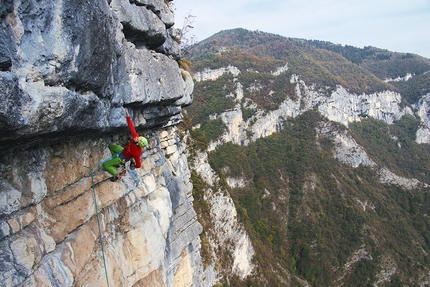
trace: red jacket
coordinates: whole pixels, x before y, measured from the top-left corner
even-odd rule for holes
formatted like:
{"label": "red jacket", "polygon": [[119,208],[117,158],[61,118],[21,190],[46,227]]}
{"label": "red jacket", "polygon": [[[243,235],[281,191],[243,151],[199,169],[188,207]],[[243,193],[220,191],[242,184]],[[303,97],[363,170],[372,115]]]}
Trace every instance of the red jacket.
{"label": "red jacket", "polygon": [[[132,139],[128,145],[124,148],[122,152],[124,156],[128,159],[133,158],[135,159],[136,167],[136,168],[140,168],[141,164],[140,157],[143,149],[139,147],[134,144],[134,140]],[[126,116],[128,126],[130,130],[131,134],[133,138],[140,137],[137,133],[129,116],[127,118]]]}

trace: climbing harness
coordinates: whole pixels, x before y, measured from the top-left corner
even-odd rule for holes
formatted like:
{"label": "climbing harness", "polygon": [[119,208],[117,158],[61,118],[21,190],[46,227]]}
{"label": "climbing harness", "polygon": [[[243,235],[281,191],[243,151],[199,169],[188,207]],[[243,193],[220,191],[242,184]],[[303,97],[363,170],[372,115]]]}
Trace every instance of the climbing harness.
{"label": "climbing harness", "polygon": [[90,168],[90,174],[92,179],[92,183],[91,186],[93,190],[94,197],[94,201],[96,216],[98,225],[99,235],[99,239],[101,246],[105,272],[106,279],[107,285],[109,287],[108,275],[106,263],[104,248],[100,222],[98,214],[97,198],[94,183],[94,174],[93,169],[94,169],[100,166],[105,162],[114,158],[118,156],[119,152],[118,154],[113,155],[109,158],[100,162],[94,166]]}

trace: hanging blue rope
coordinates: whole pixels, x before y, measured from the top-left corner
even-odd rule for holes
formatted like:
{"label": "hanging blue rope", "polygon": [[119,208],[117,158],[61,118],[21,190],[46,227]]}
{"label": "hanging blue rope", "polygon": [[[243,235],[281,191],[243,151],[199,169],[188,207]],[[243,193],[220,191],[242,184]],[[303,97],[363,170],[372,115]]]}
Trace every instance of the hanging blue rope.
{"label": "hanging blue rope", "polygon": [[92,179],[92,183],[91,185],[93,190],[94,198],[95,211],[98,225],[99,235],[99,239],[102,251],[102,256],[104,264],[104,267],[107,285],[109,287],[109,284],[108,275],[104,248],[100,222],[98,214],[97,198],[96,193],[94,182],[94,174],[93,170],[101,165],[105,162],[114,158],[118,156],[119,152],[118,154],[113,155],[109,158],[100,162],[94,166],[90,168],[90,174]]}

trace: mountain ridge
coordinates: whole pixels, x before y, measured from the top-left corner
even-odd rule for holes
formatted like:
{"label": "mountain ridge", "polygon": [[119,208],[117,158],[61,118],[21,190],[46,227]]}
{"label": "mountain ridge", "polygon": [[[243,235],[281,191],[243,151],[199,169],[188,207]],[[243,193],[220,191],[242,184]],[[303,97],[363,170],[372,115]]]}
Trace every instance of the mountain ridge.
{"label": "mountain ridge", "polygon": [[[340,53],[315,47],[329,44],[290,39],[267,33],[235,29],[220,32],[196,45],[190,52],[191,69],[194,74],[193,104],[185,109],[185,128],[190,134],[188,141],[193,183],[197,188],[193,190],[194,202],[206,239],[205,252],[213,255],[206,260],[228,260],[232,254],[246,254],[253,257],[251,271],[230,273],[227,267],[219,268],[220,284],[240,286],[401,286],[408,284],[424,286],[430,282],[428,254],[430,250],[429,191],[428,173],[430,156],[428,116],[430,91],[426,79],[430,68],[428,59],[414,55],[396,53],[386,57],[388,51],[375,48],[361,49],[346,47],[342,51],[356,51],[352,55],[369,54],[355,63]],[[216,243],[232,239],[212,222],[223,212],[216,203],[220,197],[230,197],[234,204],[239,222],[247,232],[237,242],[250,241],[247,248],[227,245],[220,251]],[[417,82],[421,85],[417,90],[409,91]],[[230,259],[236,261],[240,258],[235,255]],[[250,266],[244,258],[243,266]]]}
{"label": "mountain ridge", "polygon": [[[368,92],[384,89],[388,89],[402,93],[405,99],[411,103],[415,101],[422,95],[430,91],[430,59],[415,54],[394,52],[369,46],[362,48],[358,48],[347,45],[334,44],[326,41],[308,40],[287,37],[259,31],[251,31],[239,28],[221,31],[200,42],[190,50],[189,58],[194,64],[193,68],[196,72],[201,69],[201,64],[213,69],[219,68],[224,64],[221,55],[223,49],[239,49],[250,57],[252,61],[252,56],[264,55],[265,60],[272,60],[272,65],[276,65],[277,60],[281,61],[288,60],[297,62],[297,64],[315,61],[312,66],[331,76],[328,80],[328,84],[340,84],[334,78],[344,71],[330,71],[329,62],[335,60],[343,64],[345,69],[360,69],[363,77],[367,77],[370,86]],[[389,81],[394,79],[407,77],[409,75],[414,76],[411,84]],[[353,92],[364,91],[350,80],[349,85]],[[252,62],[247,65],[242,68],[250,68]],[[306,52],[307,57],[303,55],[302,50]],[[414,86],[419,86],[419,90],[417,90]],[[204,61],[205,58],[212,61]],[[195,54],[199,54],[198,59]],[[309,70],[306,74],[310,74]],[[241,66],[232,64],[234,66]]]}

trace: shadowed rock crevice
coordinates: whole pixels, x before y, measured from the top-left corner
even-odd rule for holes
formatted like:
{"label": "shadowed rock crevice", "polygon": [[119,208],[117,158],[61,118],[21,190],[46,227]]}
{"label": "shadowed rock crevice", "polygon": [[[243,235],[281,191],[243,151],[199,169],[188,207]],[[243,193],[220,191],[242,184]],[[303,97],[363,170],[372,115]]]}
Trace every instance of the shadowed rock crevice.
{"label": "shadowed rock crevice", "polygon": [[147,47],[149,49],[154,49],[160,46],[165,42],[166,38],[162,35],[150,35],[147,33],[143,31],[134,28],[131,24],[127,23],[123,23],[123,32],[126,39],[134,44],[138,49],[141,48]]}

